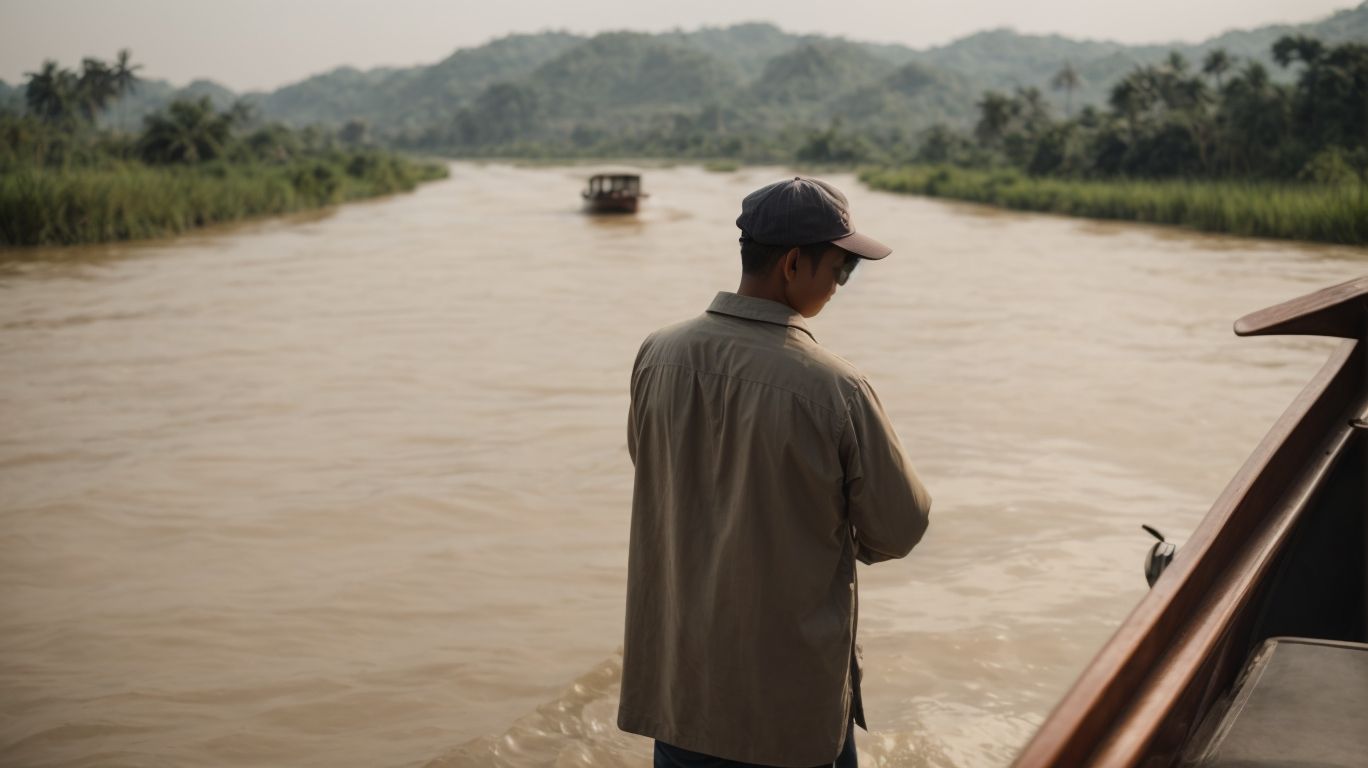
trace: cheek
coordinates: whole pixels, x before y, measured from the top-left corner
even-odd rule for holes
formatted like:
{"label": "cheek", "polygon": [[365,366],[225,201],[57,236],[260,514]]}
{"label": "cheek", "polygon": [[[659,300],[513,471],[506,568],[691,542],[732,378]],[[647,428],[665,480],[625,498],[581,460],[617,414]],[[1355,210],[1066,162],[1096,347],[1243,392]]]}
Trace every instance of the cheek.
{"label": "cheek", "polygon": [[829,284],[825,284],[818,282],[814,282],[810,287],[809,298],[807,305],[811,313],[815,314],[823,308],[834,297],[836,290],[836,286],[834,281]]}
{"label": "cheek", "polygon": [[814,303],[823,304],[834,294],[834,284],[828,285],[827,281],[813,280],[808,287],[808,295]]}

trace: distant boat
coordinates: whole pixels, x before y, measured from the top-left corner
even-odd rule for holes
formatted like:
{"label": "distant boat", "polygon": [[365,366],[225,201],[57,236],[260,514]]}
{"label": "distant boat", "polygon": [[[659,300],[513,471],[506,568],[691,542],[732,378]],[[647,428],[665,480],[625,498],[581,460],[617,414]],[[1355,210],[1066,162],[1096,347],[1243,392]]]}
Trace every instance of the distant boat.
{"label": "distant boat", "polygon": [[1070,766],[1224,768],[1267,766],[1363,767],[1368,764],[1368,276],[1247,315],[1234,325],[1237,335],[1316,335],[1342,338],[1321,369],[1271,429],[1167,567],[1152,567],[1156,554],[1166,560],[1173,548],[1160,541],[1145,568],[1152,587],[1019,754],[1015,768]]}
{"label": "distant boat", "polygon": [[641,177],[639,172],[626,169],[604,169],[595,173],[590,177],[586,188],[581,194],[589,211],[596,213],[634,213],[638,210],[639,200],[649,196],[641,191]]}

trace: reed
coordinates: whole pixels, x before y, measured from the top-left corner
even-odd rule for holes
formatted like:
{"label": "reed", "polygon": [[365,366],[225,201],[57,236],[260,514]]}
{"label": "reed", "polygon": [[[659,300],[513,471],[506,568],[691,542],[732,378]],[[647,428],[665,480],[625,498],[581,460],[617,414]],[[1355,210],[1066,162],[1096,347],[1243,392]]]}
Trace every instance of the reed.
{"label": "reed", "polygon": [[1052,212],[1091,218],[1125,220],[1184,226],[1200,230],[1245,236],[1291,239],[1368,246],[1368,185],[1357,183],[1334,185],[1286,182],[1091,180],[1030,177],[1012,170],[975,170],[942,166],[914,166],[897,168],[865,169],[859,178],[876,189],[978,202],[1020,210]]}
{"label": "reed", "polygon": [[60,169],[20,166],[0,175],[0,245],[46,245],[124,240],[170,235],[203,225],[295,211],[413,189],[419,182],[446,176],[445,165],[419,163],[394,155],[365,151],[302,158],[283,163],[217,163],[177,166],[151,166],[136,162],[113,162],[97,166]]}

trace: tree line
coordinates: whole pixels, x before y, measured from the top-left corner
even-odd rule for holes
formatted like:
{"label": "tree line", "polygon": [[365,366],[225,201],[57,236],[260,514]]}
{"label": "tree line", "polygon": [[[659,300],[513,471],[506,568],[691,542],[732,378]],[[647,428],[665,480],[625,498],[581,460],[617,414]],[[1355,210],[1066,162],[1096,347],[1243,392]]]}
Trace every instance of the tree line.
{"label": "tree line", "polygon": [[[978,117],[971,133],[939,125],[926,132],[910,160],[921,163],[977,167],[1009,166],[1033,175],[1078,178],[1238,178],[1338,183],[1368,177],[1368,46],[1351,42],[1330,47],[1311,37],[1290,34],[1275,41],[1271,52],[1278,65],[1298,72],[1294,84],[1275,84],[1261,62],[1242,62],[1220,49],[1211,51],[1197,67],[1175,51],[1161,64],[1138,67],[1111,87],[1105,108],[1085,107],[1077,114],[1056,118],[1038,88],[1019,88],[1014,93],[986,92],[977,103]],[[1052,82],[1070,97],[1082,82],[1067,62]]]}
{"label": "tree line", "polygon": [[129,50],[121,50],[112,64],[96,58],[85,58],[78,70],[65,69],[49,59],[38,71],[27,73],[23,113],[0,111],[0,168],[31,167],[64,168],[89,166],[118,161],[135,161],[157,166],[202,164],[216,161],[285,163],[298,158],[372,146],[365,124],[356,120],[336,132],[314,127],[293,129],[278,123],[262,124],[249,104],[240,100],[224,110],[218,110],[207,97],[177,100],[144,118],[142,131],[130,134],[98,129],[97,119],[139,85],[138,65],[131,63]]}

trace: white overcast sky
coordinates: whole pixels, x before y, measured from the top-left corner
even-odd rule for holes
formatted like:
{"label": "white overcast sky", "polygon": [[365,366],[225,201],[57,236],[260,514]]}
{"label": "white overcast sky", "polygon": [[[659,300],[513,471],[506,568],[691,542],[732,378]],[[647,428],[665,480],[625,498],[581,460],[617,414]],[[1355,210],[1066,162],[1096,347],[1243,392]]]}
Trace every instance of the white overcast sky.
{"label": "white overcast sky", "polygon": [[119,48],[130,48],[143,76],[181,83],[207,77],[239,91],[274,88],[345,64],[363,68],[434,63],[458,48],[478,45],[505,34],[553,29],[587,33],[616,29],[656,31],[726,25],[747,21],[771,21],[789,32],[837,35],[860,40],[901,43],[919,48],[942,44],[979,30],[1007,26],[1023,32],[1137,43],[1198,41],[1230,29],[1310,21],[1359,3],[1353,0],[787,0],[461,0],[0,0],[0,79],[14,85],[49,57],[71,67],[87,54],[110,60]]}

